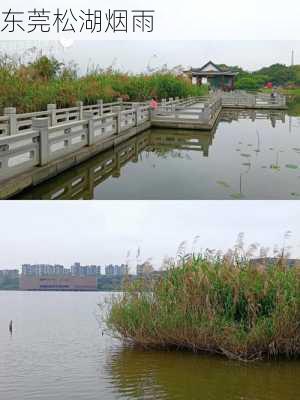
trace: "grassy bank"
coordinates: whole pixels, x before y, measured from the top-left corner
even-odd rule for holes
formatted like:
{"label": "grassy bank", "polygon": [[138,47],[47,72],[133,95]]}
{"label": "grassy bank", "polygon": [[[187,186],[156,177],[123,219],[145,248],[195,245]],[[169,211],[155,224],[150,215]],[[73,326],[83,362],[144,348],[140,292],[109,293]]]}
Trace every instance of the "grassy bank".
{"label": "grassy bank", "polygon": [[182,77],[177,77],[170,73],[159,73],[152,75],[133,75],[109,71],[90,72],[83,76],[78,77],[75,70],[53,59],[42,56],[27,65],[20,64],[5,59],[0,61],[0,113],[4,107],[17,107],[18,112],[31,112],[46,109],[47,104],[56,103],[59,108],[75,106],[79,99],[86,104],[95,104],[100,98],[107,102],[115,101],[118,97],[131,101],[144,101],[154,96],[159,99],[173,97],[184,97],[192,95],[200,95],[206,93],[207,88],[193,86],[190,81]]}
{"label": "grassy bank", "polygon": [[172,267],[155,282],[144,280],[129,284],[121,297],[114,298],[107,319],[107,325],[112,332],[126,341],[145,347],[187,349],[222,354],[234,359],[245,360],[284,355],[288,357],[300,355],[300,270],[296,268],[287,268],[280,263],[266,268],[250,266],[246,263],[235,265],[223,259],[208,259],[204,257],[198,257],[182,263],[179,267]]}

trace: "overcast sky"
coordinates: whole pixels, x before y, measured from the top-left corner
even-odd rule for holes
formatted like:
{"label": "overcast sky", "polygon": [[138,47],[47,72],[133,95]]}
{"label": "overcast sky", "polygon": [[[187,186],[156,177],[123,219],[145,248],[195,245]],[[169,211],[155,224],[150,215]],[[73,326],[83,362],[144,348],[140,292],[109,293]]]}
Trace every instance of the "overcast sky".
{"label": "overcast sky", "polygon": [[91,66],[98,66],[106,68],[112,65],[118,70],[136,72],[144,72],[149,64],[151,68],[158,68],[165,64],[172,68],[178,65],[199,67],[211,60],[217,63],[224,63],[228,65],[238,65],[248,70],[254,70],[275,63],[291,64],[292,48],[295,55],[295,63],[300,63],[300,41],[265,41],[261,40],[251,41],[240,41],[236,40],[228,41],[215,41],[211,40],[205,41],[183,41],[178,40],[168,41],[161,40],[153,41],[104,41],[76,41],[72,44],[65,41],[30,41],[0,41],[1,53],[6,52],[20,56],[27,54],[26,49],[37,47],[47,54],[51,54],[66,62],[75,61],[78,65],[81,73],[85,73]]}
{"label": "overcast sky", "polygon": [[183,241],[187,241],[187,251],[190,251],[195,237],[199,236],[197,249],[210,247],[225,250],[232,246],[239,232],[246,233],[246,243],[258,242],[262,245],[272,247],[276,244],[282,245],[284,233],[288,230],[293,231],[289,243],[294,247],[293,256],[300,256],[300,201],[237,201],[176,201],[172,202],[132,201],[46,202],[0,202],[0,232],[1,242],[0,267],[18,266],[24,263],[61,263],[70,266],[75,260],[85,264],[94,264],[125,263],[128,250],[133,263],[139,246],[141,250],[141,259],[145,260],[152,257],[156,267],[160,267],[162,258],[166,255],[175,257],[179,244]]}
{"label": "overcast sky", "polygon": [[[2,11],[10,10],[25,13],[18,16],[25,28],[5,29],[1,32],[2,39],[33,39],[38,40],[42,37],[47,40],[60,38],[62,34],[77,38],[94,39],[134,39],[138,38],[142,40],[181,39],[224,39],[228,40],[247,39],[255,40],[270,39],[300,39],[299,23],[300,3],[296,0],[253,0],[249,1],[235,0],[217,0],[211,1],[201,0],[90,0],[86,3],[81,0],[43,0],[42,7],[40,0],[28,0],[24,2],[17,0],[11,0],[8,2],[2,1]],[[26,24],[29,10],[41,10],[41,8],[49,12],[50,27],[55,28],[47,30],[42,35],[40,29],[27,29]],[[132,15],[135,10],[152,10],[154,15],[153,29],[149,32],[142,33],[140,28],[133,32]],[[107,29],[107,16],[108,10],[125,10],[128,14],[128,28],[125,33],[122,29],[117,32],[111,29]],[[92,35],[89,29],[81,29],[82,22],[80,10],[88,11],[101,10],[101,30],[97,29]],[[53,27],[53,17],[58,7],[61,13],[72,10],[73,16],[68,13],[64,21],[69,17],[69,22],[73,22],[76,29],[62,32],[62,28]],[[3,22],[5,15],[0,15],[3,28],[7,22]]]}

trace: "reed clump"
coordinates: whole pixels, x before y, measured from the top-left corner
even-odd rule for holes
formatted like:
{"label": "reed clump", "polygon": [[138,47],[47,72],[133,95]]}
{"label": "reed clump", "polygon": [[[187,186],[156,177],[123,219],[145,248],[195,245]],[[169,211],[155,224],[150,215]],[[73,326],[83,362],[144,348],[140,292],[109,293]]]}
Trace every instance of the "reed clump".
{"label": "reed clump", "polygon": [[39,111],[47,109],[47,104],[57,104],[57,108],[72,107],[76,105],[77,101],[82,101],[86,104],[96,104],[99,99],[108,102],[114,101],[120,97],[128,101],[144,101],[155,97],[159,99],[173,97],[183,97],[201,95],[207,92],[207,87],[198,87],[182,76],[176,76],[172,73],[167,71],[153,74],[133,74],[117,72],[109,69],[89,71],[79,76],[77,69],[73,64],[66,65],[53,58],[45,56],[38,56],[32,62],[25,64],[0,55],[0,113],[6,107],[16,107],[18,113]]}
{"label": "reed clump", "polygon": [[106,322],[113,334],[125,340],[147,348],[189,349],[195,352],[201,351],[225,355],[229,358],[240,360],[254,360],[264,358],[275,358],[281,356],[292,357],[300,355],[300,271],[298,267],[289,267],[280,259],[271,265],[253,265],[245,260],[240,263],[232,262],[223,257],[208,257],[201,255],[182,259],[180,265],[172,266],[157,279],[144,278],[128,284],[121,296],[113,298]]}

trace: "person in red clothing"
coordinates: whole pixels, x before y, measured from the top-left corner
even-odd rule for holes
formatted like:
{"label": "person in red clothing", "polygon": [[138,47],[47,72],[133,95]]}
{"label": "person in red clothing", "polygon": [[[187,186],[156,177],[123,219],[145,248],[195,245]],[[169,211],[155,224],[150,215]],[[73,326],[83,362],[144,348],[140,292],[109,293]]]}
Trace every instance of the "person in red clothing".
{"label": "person in red clothing", "polygon": [[152,110],[153,110],[157,109],[158,105],[158,104],[157,100],[153,97],[151,101],[150,102],[150,106]]}

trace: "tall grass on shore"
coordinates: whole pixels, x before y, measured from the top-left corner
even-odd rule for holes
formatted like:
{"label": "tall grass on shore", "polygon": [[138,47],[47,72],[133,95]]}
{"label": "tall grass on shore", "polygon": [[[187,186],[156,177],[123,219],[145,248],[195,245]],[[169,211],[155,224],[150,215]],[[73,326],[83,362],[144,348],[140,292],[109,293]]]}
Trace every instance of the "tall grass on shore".
{"label": "tall grass on shore", "polygon": [[206,254],[182,259],[180,265],[173,265],[156,280],[146,278],[129,284],[120,296],[113,298],[106,322],[108,327],[113,334],[125,341],[148,348],[187,349],[196,352],[202,351],[224,355],[231,359],[250,360],[282,356],[291,357],[300,355],[300,269],[287,267],[281,257],[276,264],[263,267],[250,264],[245,260],[236,263],[225,257],[216,256],[212,257]]}
{"label": "tall grass on shore", "polygon": [[182,76],[176,76],[170,72],[158,73],[147,75],[143,74],[135,75],[108,70],[90,71],[84,76],[78,76],[77,69],[73,64],[66,65],[53,58],[45,56],[39,56],[29,63],[25,65],[20,62],[3,56],[0,60],[0,112],[3,112],[4,107],[16,107],[18,112],[32,112],[46,109],[47,105],[56,103],[58,108],[75,106],[77,101],[82,101],[86,104],[95,104],[100,98],[105,102],[111,102],[122,96],[123,100],[136,101],[144,101],[149,99],[153,96],[159,99],[173,97],[185,97],[193,95],[201,95],[207,93],[207,88],[192,85],[190,81]]}

